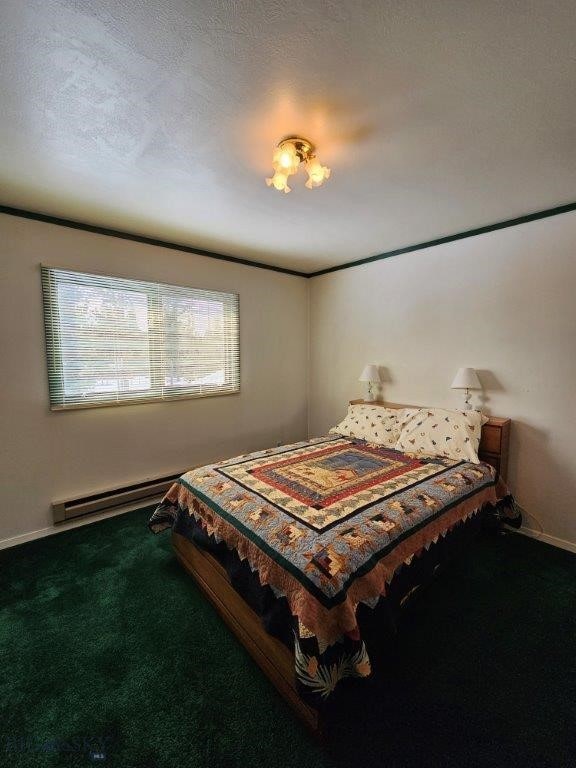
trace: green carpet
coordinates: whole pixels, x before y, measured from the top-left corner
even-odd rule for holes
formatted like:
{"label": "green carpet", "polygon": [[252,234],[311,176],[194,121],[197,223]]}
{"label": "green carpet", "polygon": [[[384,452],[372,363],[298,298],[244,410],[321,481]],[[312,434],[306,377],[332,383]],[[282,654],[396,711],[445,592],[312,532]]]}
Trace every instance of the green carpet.
{"label": "green carpet", "polygon": [[[396,643],[386,648],[380,666],[387,682],[353,686],[348,697],[353,714],[339,715],[323,747],[311,739],[172,557],[167,533],[154,538],[145,528],[148,511],[142,510],[1,552],[0,675],[0,763],[12,767],[105,765],[126,768],[273,768],[343,768],[349,766],[404,768],[504,766],[508,768],[568,768],[576,763],[576,556],[517,535],[481,538],[408,609]],[[106,737],[106,759],[95,764],[80,745],[82,738]]]}

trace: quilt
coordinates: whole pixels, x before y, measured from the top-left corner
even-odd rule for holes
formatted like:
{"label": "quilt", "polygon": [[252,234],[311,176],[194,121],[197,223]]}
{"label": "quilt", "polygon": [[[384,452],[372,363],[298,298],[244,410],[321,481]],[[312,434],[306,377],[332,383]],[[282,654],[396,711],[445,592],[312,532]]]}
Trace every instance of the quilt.
{"label": "quilt", "polygon": [[176,524],[181,516],[193,517],[209,535],[223,541],[256,571],[262,584],[270,586],[278,596],[285,596],[295,620],[296,676],[302,688],[325,698],[345,676],[367,676],[370,672],[370,662],[355,619],[358,603],[374,606],[399,568],[487,504],[495,505],[509,493],[490,466],[445,458],[418,456],[336,435],[328,436],[244,455],[193,470],[183,475],[170,489],[149,523],[154,533]]}

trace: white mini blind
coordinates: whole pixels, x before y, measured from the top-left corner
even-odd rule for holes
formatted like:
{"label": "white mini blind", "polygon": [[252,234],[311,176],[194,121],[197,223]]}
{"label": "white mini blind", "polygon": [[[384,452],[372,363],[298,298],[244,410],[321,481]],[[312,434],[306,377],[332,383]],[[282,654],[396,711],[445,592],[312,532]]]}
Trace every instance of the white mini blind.
{"label": "white mini blind", "polygon": [[239,296],[234,294],[42,267],[42,279],[50,401],[52,410],[215,395],[238,392],[240,387],[239,330]]}

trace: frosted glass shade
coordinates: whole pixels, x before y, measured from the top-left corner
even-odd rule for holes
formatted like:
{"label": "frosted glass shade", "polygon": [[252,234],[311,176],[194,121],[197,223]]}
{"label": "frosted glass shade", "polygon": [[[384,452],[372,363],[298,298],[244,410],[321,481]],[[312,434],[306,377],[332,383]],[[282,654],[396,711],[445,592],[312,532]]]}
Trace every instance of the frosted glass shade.
{"label": "frosted glass shade", "polygon": [[481,389],[481,384],[474,368],[459,368],[450,388],[457,389]]}
{"label": "frosted glass shade", "polygon": [[380,382],[381,380],[379,371],[378,366],[371,364],[365,366],[358,381],[365,382]]}

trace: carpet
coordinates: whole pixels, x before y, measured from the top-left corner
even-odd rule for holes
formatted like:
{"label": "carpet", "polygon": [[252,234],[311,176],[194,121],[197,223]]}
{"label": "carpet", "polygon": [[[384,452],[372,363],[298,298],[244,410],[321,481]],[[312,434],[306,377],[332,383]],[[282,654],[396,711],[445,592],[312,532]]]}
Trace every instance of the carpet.
{"label": "carpet", "polygon": [[487,767],[568,768],[576,762],[576,556],[515,534],[482,537],[407,608],[396,640],[384,644],[375,679],[367,686],[351,685],[345,706],[338,707],[323,745],[312,739],[175,561],[167,534],[152,536],[145,527],[150,510],[140,510],[0,552],[0,761],[12,768],[103,765],[130,768],[346,768],[350,766],[401,768]]}

